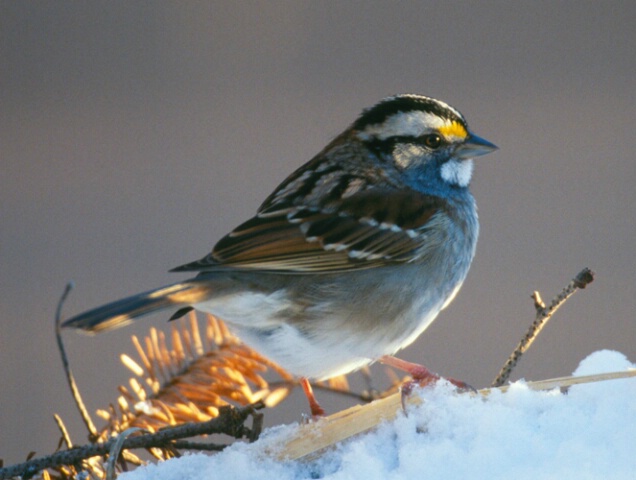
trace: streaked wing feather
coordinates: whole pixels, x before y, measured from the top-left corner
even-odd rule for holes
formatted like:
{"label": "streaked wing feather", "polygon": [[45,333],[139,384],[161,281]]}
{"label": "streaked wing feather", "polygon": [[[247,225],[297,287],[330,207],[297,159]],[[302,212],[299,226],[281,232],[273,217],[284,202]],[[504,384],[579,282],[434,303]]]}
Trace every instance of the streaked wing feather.
{"label": "streaked wing feather", "polygon": [[207,271],[228,268],[268,270],[285,273],[328,273],[374,267],[399,262],[411,261],[426,250],[426,235],[420,235],[443,206],[440,199],[415,192],[391,191],[376,191],[371,189],[346,198],[337,210],[300,207],[293,208],[287,207],[278,211],[269,210],[250,219],[218,242],[211,254],[199,261],[179,267],[176,271],[192,270]]}

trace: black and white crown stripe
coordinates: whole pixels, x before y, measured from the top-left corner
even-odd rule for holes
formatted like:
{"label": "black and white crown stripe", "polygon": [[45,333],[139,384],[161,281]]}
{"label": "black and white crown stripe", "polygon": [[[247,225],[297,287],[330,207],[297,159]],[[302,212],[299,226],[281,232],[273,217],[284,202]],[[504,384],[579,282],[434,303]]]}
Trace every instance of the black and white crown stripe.
{"label": "black and white crown stripe", "polygon": [[[373,107],[363,112],[353,125],[360,139],[365,140],[377,139],[382,140],[395,136],[402,137],[418,137],[428,132],[456,122],[468,130],[467,122],[460,112],[446,103],[429,97],[414,95],[401,95],[386,98]],[[424,125],[431,128],[427,131],[423,130]]]}

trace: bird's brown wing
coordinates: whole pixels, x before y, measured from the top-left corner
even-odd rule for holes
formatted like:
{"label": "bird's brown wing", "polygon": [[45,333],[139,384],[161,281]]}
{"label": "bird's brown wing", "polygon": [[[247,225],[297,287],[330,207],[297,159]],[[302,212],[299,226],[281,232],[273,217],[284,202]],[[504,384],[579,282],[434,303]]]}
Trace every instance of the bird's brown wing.
{"label": "bird's brown wing", "polygon": [[385,191],[372,189],[359,192],[343,201],[334,209],[321,209],[298,206],[271,208],[261,212],[237,228],[218,242],[211,253],[202,259],[177,268],[172,271],[209,271],[227,268],[249,269],[287,273],[329,273],[376,267],[392,263],[413,261],[426,254],[428,247],[438,241],[431,226],[436,222],[446,222],[448,218],[444,213],[444,204],[441,199],[413,191]]}

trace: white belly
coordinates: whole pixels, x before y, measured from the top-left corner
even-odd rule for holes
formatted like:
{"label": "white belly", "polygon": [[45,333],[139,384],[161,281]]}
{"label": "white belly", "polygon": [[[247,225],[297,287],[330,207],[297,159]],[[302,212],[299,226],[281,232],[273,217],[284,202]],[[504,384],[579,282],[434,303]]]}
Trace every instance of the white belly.
{"label": "white belly", "polygon": [[[282,291],[269,294],[247,292],[223,296],[195,305],[196,310],[212,314],[224,320],[235,334],[248,345],[295,375],[321,380],[353,371],[371,363],[383,355],[393,354],[411,343],[429,326],[441,308],[441,304],[432,308],[416,305],[400,319],[384,319],[373,323],[373,328],[366,327],[364,333],[350,331],[351,324],[345,319],[327,315],[309,320],[312,328],[303,328],[298,324],[286,322],[281,312],[293,312],[296,306],[288,300]],[[313,308],[322,312],[320,307]]]}

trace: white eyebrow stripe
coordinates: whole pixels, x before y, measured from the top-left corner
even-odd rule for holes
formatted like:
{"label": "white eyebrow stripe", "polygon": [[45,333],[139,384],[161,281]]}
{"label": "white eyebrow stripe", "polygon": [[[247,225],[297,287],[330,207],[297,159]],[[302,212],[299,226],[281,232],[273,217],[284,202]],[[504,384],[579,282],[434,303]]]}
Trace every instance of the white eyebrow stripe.
{"label": "white eyebrow stripe", "polygon": [[399,112],[389,117],[382,123],[367,126],[365,129],[358,133],[360,140],[370,140],[373,138],[381,140],[397,136],[407,136],[418,137],[426,133],[440,128],[446,125],[450,125],[452,121],[431,113],[418,110],[404,112]]}

